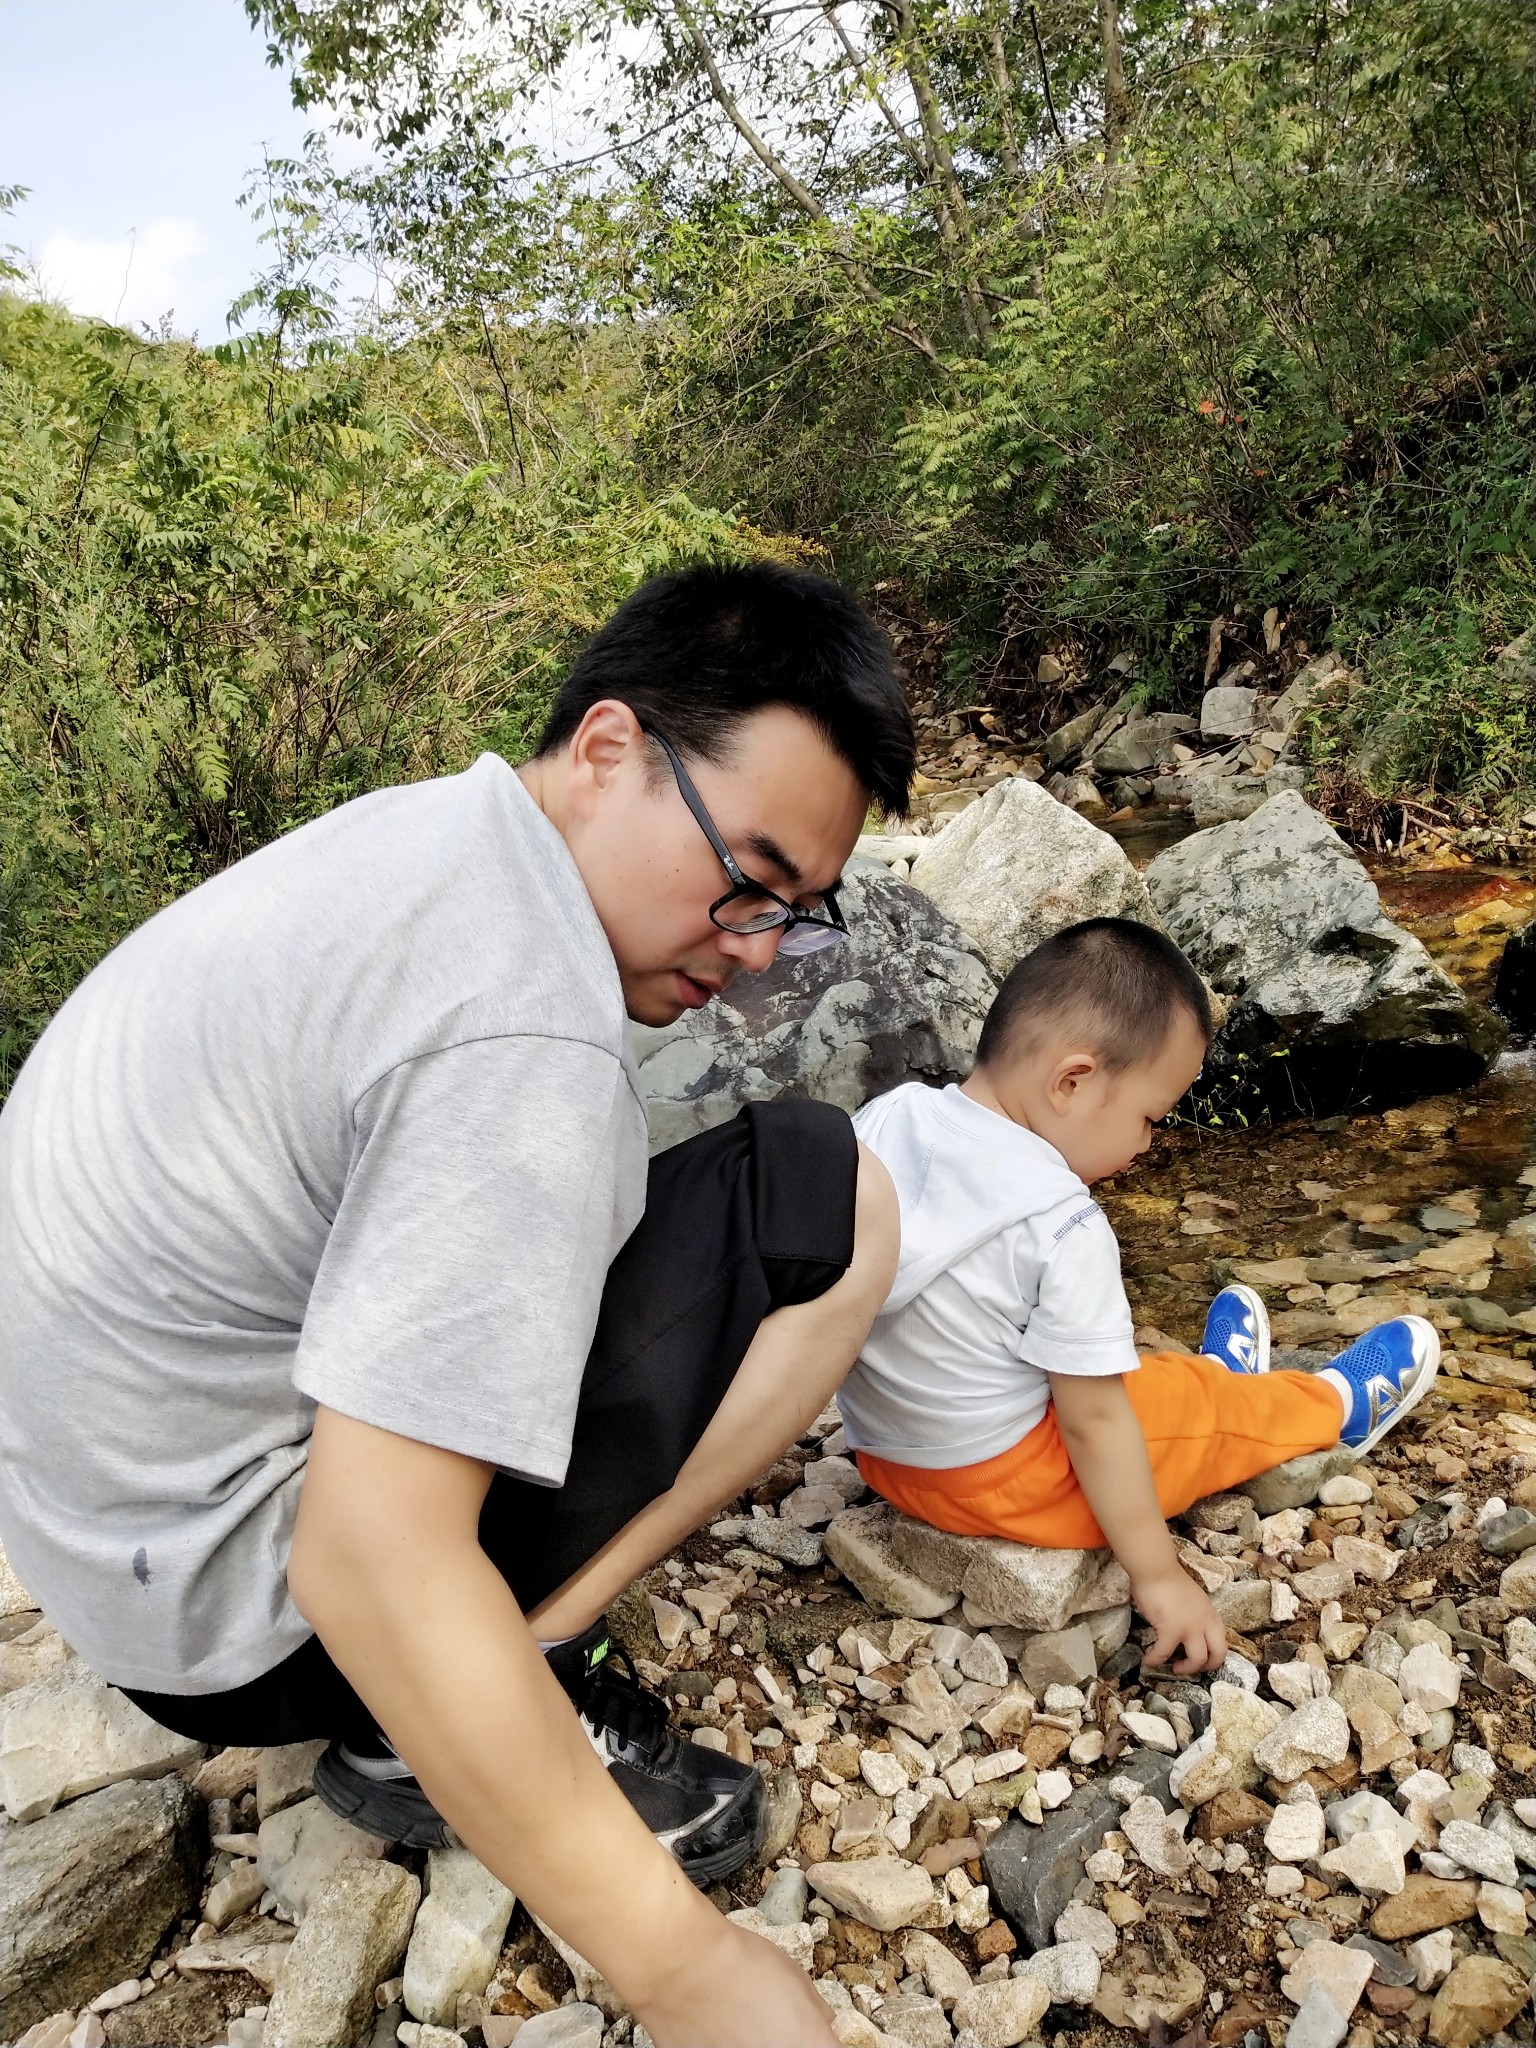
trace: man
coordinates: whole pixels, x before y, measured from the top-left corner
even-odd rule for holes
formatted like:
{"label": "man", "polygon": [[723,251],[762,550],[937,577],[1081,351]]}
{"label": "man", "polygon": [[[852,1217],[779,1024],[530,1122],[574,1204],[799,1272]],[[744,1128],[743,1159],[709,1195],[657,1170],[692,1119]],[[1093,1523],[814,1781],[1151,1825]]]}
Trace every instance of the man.
{"label": "man", "polygon": [[753,1771],[676,1738],[658,1704],[604,1660],[603,1610],[617,1591],[758,1474],[821,1406],[850,1364],[890,1281],[898,1234],[890,1181],[824,1104],[765,1105],[657,1160],[646,1217],[645,1127],[623,1017],[664,1025],[789,948],[837,942],[836,883],[869,804],[900,812],[914,759],[911,726],[884,638],[836,585],[763,563],[663,577],[636,592],[578,658],[533,759],[516,772],[489,754],[463,775],[360,798],[237,864],[133,933],[68,1000],[26,1064],[0,1126],[0,1534],[20,1575],[87,1661],[169,1727],[221,1744],[335,1737],[316,1779],[329,1803],[398,1840],[461,1839],[615,1983],[659,2044],[828,2042],[827,2014],[799,1969],[716,1915],[692,1886],[738,1866],[761,1838],[761,1783]]}

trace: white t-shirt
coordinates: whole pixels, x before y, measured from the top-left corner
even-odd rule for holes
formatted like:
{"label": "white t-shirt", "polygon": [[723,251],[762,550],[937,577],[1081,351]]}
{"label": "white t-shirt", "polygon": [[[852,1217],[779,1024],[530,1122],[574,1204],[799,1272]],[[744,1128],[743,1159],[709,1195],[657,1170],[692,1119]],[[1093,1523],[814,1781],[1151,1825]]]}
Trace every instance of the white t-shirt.
{"label": "white t-shirt", "polygon": [[285,1588],[290,1538],[316,1405],[558,1485],[607,1268],[644,1208],[646,1133],[615,962],[569,851],[504,760],[486,754],[465,774],[363,796],[270,845],[178,900],[119,944],[67,1001],[27,1060],[0,1122],[0,1535],[16,1571],[72,1645],[108,1680],[156,1692],[203,1693],[231,1689],[272,1667],[310,1635]]}
{"label": "white t-shirt", "polygon": [[977,1464],[1010,1449],[1043,1420],[1049,1403],[1048,1373],[1119,1376],[1139,1367],[1114,1233],[1086,1187],[1049,1143],[949,1085],[941,1091],[911,1082],[868,1104],[853,1120],[859,1137],[891,1171],[900,1202],[902,1243],[895,1284],[838,1398],[850,1446],[897,1463],[929,1470]]}

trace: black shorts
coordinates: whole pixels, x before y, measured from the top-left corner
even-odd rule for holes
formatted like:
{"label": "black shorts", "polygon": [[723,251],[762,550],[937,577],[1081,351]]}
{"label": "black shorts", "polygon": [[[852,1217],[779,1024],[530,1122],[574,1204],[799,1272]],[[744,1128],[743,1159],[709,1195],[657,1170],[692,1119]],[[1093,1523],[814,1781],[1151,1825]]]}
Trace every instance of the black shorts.
{"label": "black shorts", "polygon": [[[712,1419],[763,1319],[779,1308],[816,1299],[841,1277],[853,1255],[857,1146],[848,1117],[825,1103],[785,1099],[743,1109],[733,1120],[660,1154],[650,1164],[645,1216],[610,1268],[579,1399],[567,1480],[557,1490],[501,1474],[492,1480],[480,1518],[480,1543],[527,1611],[549,1596],[671,1484]],[[217,1745],[266,1745],[366,1733],[372,1717],[314,1636],[275,1668],[233,1691],[202,1696],[128,1691],[154,1720],[188,1737]]]}

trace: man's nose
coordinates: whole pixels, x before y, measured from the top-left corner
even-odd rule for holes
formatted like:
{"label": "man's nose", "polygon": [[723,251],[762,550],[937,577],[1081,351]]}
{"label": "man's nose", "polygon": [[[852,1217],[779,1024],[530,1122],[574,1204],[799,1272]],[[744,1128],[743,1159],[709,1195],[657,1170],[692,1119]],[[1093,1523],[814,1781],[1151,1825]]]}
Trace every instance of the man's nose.
{"label": "man's nose", "polygon": [[718,950],[727,957],[737,960],[745,970],[751,973],[761,973],[774,962],[785,927],[778,926],[756,934],[734,933],[722,933],[718,942]]}

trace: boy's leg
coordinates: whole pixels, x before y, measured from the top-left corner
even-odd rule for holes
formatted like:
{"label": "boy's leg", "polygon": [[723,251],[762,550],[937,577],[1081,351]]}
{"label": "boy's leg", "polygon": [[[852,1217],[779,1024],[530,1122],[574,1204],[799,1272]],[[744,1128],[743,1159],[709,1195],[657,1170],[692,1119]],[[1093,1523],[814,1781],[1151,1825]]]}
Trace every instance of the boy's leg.
{"label": "boy's leg", "polygon": [[[1144,1435],[1164,1517],[1179,1514],[1197,1499],[1232,1486],[1291,1457],[1336,1443],[1344,1404],[1331,1384],[1310,1373],[1239,1374],[1206,1357],[1183,1353],[1142,1353],[1140,1370],[1125,1376],[1126,1391]],[[1020,1444],[981,1465],[950,1471],[920,1471],[860,1455],[859,1465],[869,1484],[906,1512],[955,1533],[996,1535],[1043,1548],[1101,1548],[1106,1540],[1079,1486],[1052,1410]]]}

